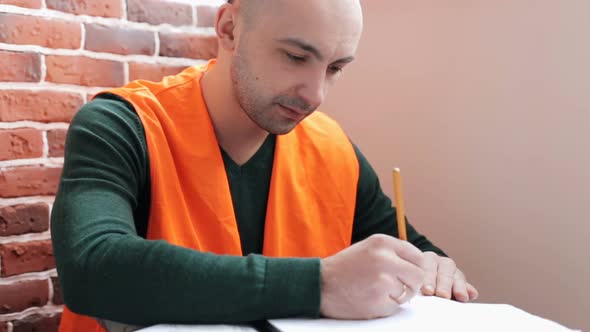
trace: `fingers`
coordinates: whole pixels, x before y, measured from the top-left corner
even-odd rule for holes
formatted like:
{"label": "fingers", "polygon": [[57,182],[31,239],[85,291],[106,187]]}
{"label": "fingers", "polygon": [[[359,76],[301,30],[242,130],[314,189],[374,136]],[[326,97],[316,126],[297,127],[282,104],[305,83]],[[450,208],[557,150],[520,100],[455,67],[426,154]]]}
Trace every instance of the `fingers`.
{"label": "fingers", "polygon": [[466,286],[469,297],[469,301],[472,301],[478,298],[479,294],[476,288],[470,284],[466,282]]}
{"label": "fingers", "polygon": [[469,295],[467,289],[467,284],[464,275],[458,270],[456,270],[455,274],[455,278],[452,291],[453,292],[453,296],[457,301],[462,302],[468,302],[469,300]]}
{"label": "fingers", "polygon": [[369,251],[372,258],[383,270],[383,272],[397,279],[408,287],[412,293],[416,292],[421,286],[424,279],[424,272],[422,268],[423,260],[423,253],[409,243],[384,235],[375,235],[370,238],[368,243],[374,250]]}
{"label": "fingers", "polygon": [[424,278],[424,271],[420,268],[404,260],[398,258],[395,263],[395,265],[392,265],[391,271],[392,275],[396,275],[399,282],[407,286],[409,291],[413,295],[418,291],[422,285]]}
{"label": "fingers", "polygon": [[453,286],[455,279],[456,266],[453,260],[445,257],[439,257],[438,271],[437,275],[436,288],[435,295],[442,298],[451,299],[452,291]]}
{"label": "fingers", "polygon": [[408,301],[414,297],[415,293],[410,286],[406,284],[398,277],[393,276],[386,274],[381,279],[387,282],[387,289],[389,290],[387,294],[390,300],[397,306],[402,304]]}
{"label": "fingers", "polygon": [[392,294],[389,295],[391,299],[397,303],[397,305],[401,305],[412,297],[412,294],[409,293],[409,288],[404,284],[400,282],[401,288],[400,292],[399,290],[399,295],[396,296]]}
{"label": "fingers", "polygon": [[390,237],[392,246],[398,257],[393,262],[391,272],[398,277],[399,281],[407,286],[412,296],[419,290],[423,283],[424,277],[424,272],[423,268],[425,256],[421,251],[409,242]]}
{"label": "fingers", "polygon": [[321,282],[321,290],[320,313],[327,317],[345,319],[363,319],[383,317],[393,314],[398,306],[412,298],[425,282],[433,289],[430,294],[448,298],[452,295],[462,301],[476,298],[478,294],[476,289],[465,281],[465,277],[456,267],[454,262],[447,258],[439,257],[434,253],[422,253],[411,244],[385,235],[374,235],[353,245],[332,256],[322,259],[320,272]]}
{"label": "fingers", "polygon": [[424,264],[423,268],[425,273],[424,283],[422,287],[422,294],[429,296],[434,295],[448,299],[453,298],[461,302],[466,302],[474,300],[479,296],[478,291],[470,284],[466,280],[464,275],[456,266],[453,260],[445,257],[441,257],[431,251],[424,254]]}
{"label": "fingers", "polygon": [[391,239],[395,241],[392,243],[396,246],[395,251],[398,255],[398,256],[406,261],[411,263],[417,267],[422,268],[424,264],[425,257],[423,252],[419,250],[419,249],[409,242],[396,239],[392,237]]}
{"label": "fingers", "polygon": [[438,255],[432,252],[426,252],[424,255],[424,262],[423,267],[425,275],[424,282],[422,289],[422,293],[425,295],[430,296],[434,295],[436,287],[436,281],[438,269]]}

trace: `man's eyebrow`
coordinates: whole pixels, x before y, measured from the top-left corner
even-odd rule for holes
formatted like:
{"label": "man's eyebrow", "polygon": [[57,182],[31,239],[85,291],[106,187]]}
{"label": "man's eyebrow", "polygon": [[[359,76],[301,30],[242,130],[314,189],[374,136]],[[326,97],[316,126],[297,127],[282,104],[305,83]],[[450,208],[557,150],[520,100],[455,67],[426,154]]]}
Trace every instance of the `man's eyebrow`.
{"label": "man's eyebrow", "polygon": [[353,61],[355,58],[354,56],[350,56],[338,60],[334,62],[334,64],[338,63],[339,64],[347,64]]}
{"label": "man's eyebrow", "polygon": [[[313,54],[319,61],[323,61],[324,57],[319,50],[310,44],[305,42],[300,39],[296,38],[285,38],[281,39],[274,39],[277,41],[284,44],[288,44],[299,48],[303,50]],[[338,60],[333,63],[345,64],[352,62],[355,58],[354,56],[350,56]]]}
{"label": "man's eyebrow", "polygon": [[286,44],[297,47],[314,55],[319,61],[323,61],[324,58],[320,51],[316,48],[310,44],[303,41],[297,38],[284,38],[282,39],[274,39],[277,41],[281,43]]}

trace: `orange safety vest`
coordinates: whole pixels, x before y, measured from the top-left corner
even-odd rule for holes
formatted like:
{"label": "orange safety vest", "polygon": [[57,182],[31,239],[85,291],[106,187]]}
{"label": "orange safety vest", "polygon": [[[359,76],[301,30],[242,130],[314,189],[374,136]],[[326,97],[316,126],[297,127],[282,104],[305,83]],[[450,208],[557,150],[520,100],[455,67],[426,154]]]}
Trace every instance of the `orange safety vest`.
{"label": "orange safety vest", "polygon": [[[133,105],[144,126],[150,161],[151,179],[151,206],[147,236],[151,240],[162,239],[170,243],[199,251],[242,256],[241,245],[229,185],[221,153],[211,120],[201,91],[200,80],[204,73],[215,65],[215,59],[205,65],[189,67],[178,75],[164,78],[162,82],[134,81],[124,87],[107,91],[125,98]],[[359,169],[358,161],[351,142],[337,123],[324,114],[315,112],[304,120],[288,134],[277,136],[264,232],[263,255],[274,257],[328,257],[349,246],[351,242]],[[104,331],[93,318],[73,313],[65,307],[59,332]]]}

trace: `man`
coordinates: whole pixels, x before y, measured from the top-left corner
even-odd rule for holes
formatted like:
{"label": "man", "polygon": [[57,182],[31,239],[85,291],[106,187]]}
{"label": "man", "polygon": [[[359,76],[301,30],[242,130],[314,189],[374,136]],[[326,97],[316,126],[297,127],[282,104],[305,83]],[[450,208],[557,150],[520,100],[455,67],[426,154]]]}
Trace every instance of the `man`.
{"label": "man", "polygon": [[333,120],[316,111],[346,65],[353,60],[362,30],[362,15],[359,0],[235,0],[220,7],[215,27],[220,46],[218,58],[157,83],[141,81],[101,94],[81,109],[72,122],[68,135],[62,179],[52,212],[52,232],[58,272],[66,304],[60,331],[87,331],[100,329],[91,317],[139,325],[163,323],[233,323],[269,318],[296,316],[366,319],[391,315],[395,308],[418,292],[465,301],[473,300],[477,293],[451,259],[408,224],[408,242],[396,239],[395,210],[380,188],[378,178],[366,160]]}

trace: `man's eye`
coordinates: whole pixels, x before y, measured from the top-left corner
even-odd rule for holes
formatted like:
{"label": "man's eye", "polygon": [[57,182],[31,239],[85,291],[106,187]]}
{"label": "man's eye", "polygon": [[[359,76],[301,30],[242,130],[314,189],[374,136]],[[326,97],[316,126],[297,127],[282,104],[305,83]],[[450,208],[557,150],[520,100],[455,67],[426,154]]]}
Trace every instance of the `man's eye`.
{"label": "man's eye", "polygon": [[306,61],[306,58],[304,57],[299,56],[291,54],[291,53],[286,52],[287,57],[294,62],[296,62],[301,63]]}
{"label": "man's eye", "polygon": [[335,66],[330,66],[332,67],[328,67],[330,68],[328,69],[331,74],[338,74],[342,72],[343,70],[343,68]]}

